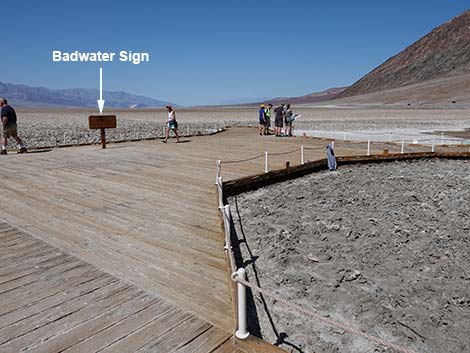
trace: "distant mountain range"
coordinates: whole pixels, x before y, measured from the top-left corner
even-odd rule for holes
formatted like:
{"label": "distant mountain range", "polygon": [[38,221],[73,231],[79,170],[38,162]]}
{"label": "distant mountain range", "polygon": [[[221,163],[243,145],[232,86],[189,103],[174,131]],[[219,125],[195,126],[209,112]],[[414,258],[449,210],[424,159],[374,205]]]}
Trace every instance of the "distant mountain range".
{"label": "distant mountain range", "polygon": [[[80,88],[64,89],[52,89],[41,87],[34,87],[0,82],[0,97],[5,97],[14,105],[18,107],[33,108],[42,107],[46,108],[51,107],[96,107],[100,92],[96,89],[84,89]],[[135,95],[120,91],[103,91],[103,98],[106,100],[105,107],[124,108],[144,108],[161,107],[171,103],[169,102],[143,96]]]}
{"label": "distant mountain range", "polygon": [[322,102],[329,101],[333,99],[346,89],[348,87],[340,87],[336,88],[332,88],[319,92],[312,93],[302,96],[286,97],[282,97],[259,99],[247,99],[243,101],[234,101],[234,103],[229,103],[223,105],[227,106],[256,106],[262,103],[270,103],[274,105],[285,104],[307,104],[305,105],[312,104]]}
{"label": "distant mountain range", "polygon": [[392,57],[366,75],[336,97],[341,102],[347,103],[382,105],[418,105],[423,106],[470,105],[470,11],[467,11],[435,29],[398,54]]}
{"label": "distant mountain range", "polygon": [[343,92],[348,87],[340,87],[336,88],[332,88],[319,92],[311,93],[303,96],[293,97],[280,97],[272,99],[266,102],[272,103],[273,105],[278,104],[284,103],[295,104],[311,104],[315,103],[328,101],[333,99]]}

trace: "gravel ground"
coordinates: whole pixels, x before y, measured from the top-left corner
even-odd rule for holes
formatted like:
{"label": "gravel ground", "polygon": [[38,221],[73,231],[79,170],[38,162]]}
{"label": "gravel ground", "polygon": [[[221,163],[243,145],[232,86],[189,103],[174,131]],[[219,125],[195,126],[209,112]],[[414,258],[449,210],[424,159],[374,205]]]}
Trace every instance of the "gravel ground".
{"label": "gravel ground", "polygon": [[[238,237],[247,241],[240,243],[240,250],[250,281],[272,290],[288,300],[352,327],[415,350],[420,353],[468,352],[470,345],[470,215],[470,179],[468,161],[429,160],[346,166],[335,172],[322,172],[299,179],[274,185],[230,199]],[[390,351],[341,330],[330,328],[267,298],[264,303],[258,294],[254,294],[255,307],[250,308],[251,331],[289,351],[326,353],[337,352],[357,353]]]}
{"label": "gravel ground", "polygon": [[[295,131],[324,132],[341,132],[341,137],[343,131],[352,132],[363,131],[367,132],[382,131],[393,131],[399,133],[441,130],[460,130],[466,127],[470,127],[469,111],[450,110],[340,109],[310,108],[294,108],[294,112],[302,114],[302,118],[295,122]],[[18,119],[19,133],[30,147],[53,146],[99,142],[99,133],[88,129],[87,117],[97,112],[88,110],[18,110]],[[181,132],[192,135],[209,133],[223,126],[258,125],[258,113],[256,108],[177,108],[176,112]],[[166,121],[166,113],[162,110],[131,110],[109,111],[104,110],[106,114],[116,114],[118,118],[118,129],[107,131],[107,140],[112,141],[151,138],[163,135],[163,128]],[[357,135],[362,140],[366,139],[365,135],[349,134],[348,138]],[[336,137],[333,133],[330,137]]]}

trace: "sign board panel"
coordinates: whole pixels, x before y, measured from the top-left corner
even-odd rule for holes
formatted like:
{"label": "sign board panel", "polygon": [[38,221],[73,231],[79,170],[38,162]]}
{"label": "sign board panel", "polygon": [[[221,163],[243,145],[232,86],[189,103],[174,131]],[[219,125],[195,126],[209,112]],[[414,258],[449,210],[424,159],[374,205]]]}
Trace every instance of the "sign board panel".
{"label": "sign board panel", "polygon": [[89,116],[89,128],[92,129],[98,129],[115,128],[117,127],[117,123],[116,116],[114,115],[93,115]]}

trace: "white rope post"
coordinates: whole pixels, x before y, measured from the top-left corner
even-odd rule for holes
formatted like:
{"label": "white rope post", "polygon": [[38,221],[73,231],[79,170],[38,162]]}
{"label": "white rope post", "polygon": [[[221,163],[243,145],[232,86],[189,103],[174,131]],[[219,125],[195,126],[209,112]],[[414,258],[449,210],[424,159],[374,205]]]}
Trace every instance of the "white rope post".
{"label": "white rope post", "polygon": [[392,143],[392,141],[393,133],[389,133],[389,142]]}
{"label": "white rope post", "polygon": [[441,132],[441,145],[444,145],[444,132]]}
{"label": "white rope post", "polygon": [[268,153],[266,150],[265,155],[265,173],[268,173],[269,169],[268,168]]}
{"label": "white rope post", "polygon": [[[247,326],[246,303],[246,287],[239,282],[237,283],[238,291],[238,328],[235,335],[238,339],[245,339],[249,336],[249,332],[247,330]],[[246,280],[246,274],[244,268],[239,268],[237,271],[237,277]]]}
{"label": "white rope post", "polygon": [[187,136],[190,136],[190,127],[191,126],[187,125]]}
{"label": "white rope post", "polygon": [[368,139],[367,150],[367,156],[370,156],[370,147],[371,143],[370,139]]}
{"label": "white rope post", "polygon": [[223,205],[224,207],[223,200],[223,196],[222,189],[223,181],[222,177],[218,177],[217,182],[218,193],[219,203],[219,210],[220,208],[223,212]]}
{"label": "white rope post", "polygon": [[435,152],[435,138],[433,135],[432,140],[432,150],[430,151]]}
{"label": "white rope post", "polygon": [[230,209],[230,205],[225,205],[223,209],[223,216],[225,232],[225,244],[224,248],[229,251],[231,248],[230,226],[230,217],[231,213]]}
{"label": "white rope post", "polygon": [[401,154],[404,154],[404,148],[405,142],[404,141],[406,140],[402,139],[401,148]]}
{"label": "white rope post", "polygon": [[301,149],[301,165],[305,164],[304,163],[304,147],[302,144]]}
{"label": "white rope post", "polygon": [[346,132],[343,132],[343,141],[346,141]]}
{"label": "white rope post", "polygon": [[216,163],[217,168],[217,172],[215,180],[215,181],[216,186],[218,182],[218,178],[221,177],[221,160],[217,160]]}

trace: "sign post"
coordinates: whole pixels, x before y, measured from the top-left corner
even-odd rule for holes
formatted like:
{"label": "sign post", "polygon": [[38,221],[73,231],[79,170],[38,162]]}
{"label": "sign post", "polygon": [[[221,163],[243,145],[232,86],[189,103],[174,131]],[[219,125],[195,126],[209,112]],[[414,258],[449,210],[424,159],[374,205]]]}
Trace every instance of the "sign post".
{"label": "sign post", "polygon": [[115,128],[117,127],[117,123],[116,116],[114,115],[93,115],[89,116],[89,128],[92,129],[100,129],[101,131],[101,144],[103,149],[107,148],[106,147],[106,140],[105,129],[110,128]]}

